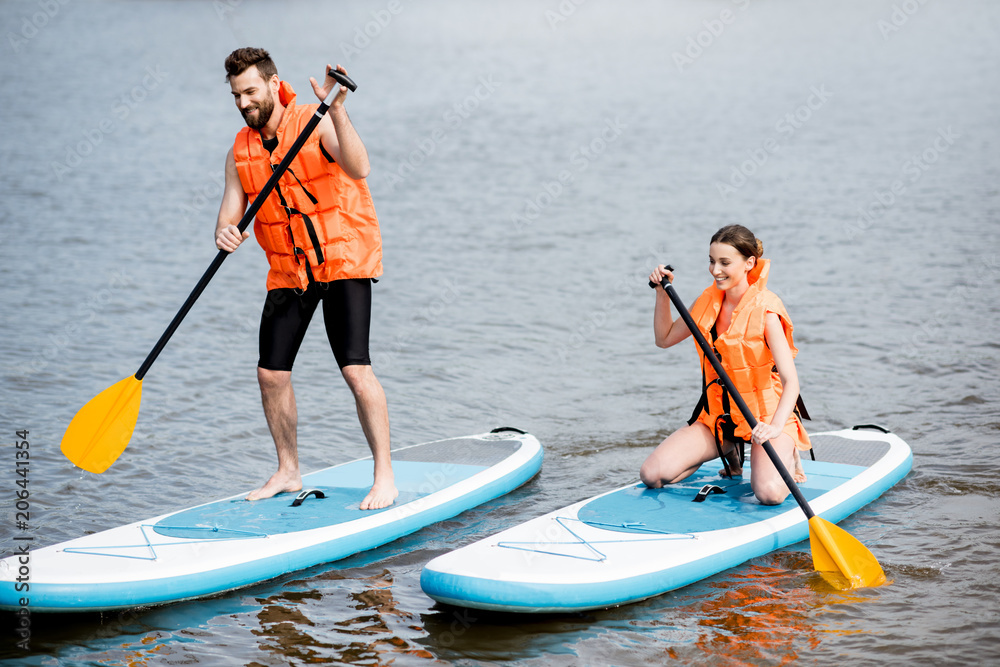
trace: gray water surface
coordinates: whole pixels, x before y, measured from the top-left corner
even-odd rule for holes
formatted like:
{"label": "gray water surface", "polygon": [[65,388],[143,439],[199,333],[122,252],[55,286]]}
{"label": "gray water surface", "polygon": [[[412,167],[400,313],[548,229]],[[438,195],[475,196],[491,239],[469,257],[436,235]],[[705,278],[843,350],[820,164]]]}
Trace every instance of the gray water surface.
{"label": "gray water surface", "polygon": [[[388,395],[395,447],[508,425],[534,432],[547,450],[542,473],[526,486],[498,500],[370,552],[212,599],[120,614],[32,617],[30,652],[17,648],[10,615],[0,636],[0,656],[9,664],[395,665],[900,664],[987,664],[1000,655],[998,565],[1000,495],[993,450],[1000,438],[998,242],[1000,7],[986,0],[765,2],[456,1],[330,2],[51,2],[0,3],[0,95],[4,121],[0,170],[0,380],[0,443],[29,429],[31,524],[18,530],[12,501],[4,503],[0,531],[6,556],[16,535],[31,534],[39,547],[253,488],[271,473],[275,460],[254,378],[266,263],[252,241],[229,258],[145,378],[139,422],[127,451],[106,474],[75,469],[58,451],[62,433],[77,409],[102,389],[135,371],[214,256],[213,232],[225,154],[242,123],[224,80],[222,60],[239,45],[266,47],[302,99],[312,99],[307,79],[339,61],[360,85],[346,104],[372,158],[371,187],[383,230],[386,274],[375,288],[372,361]],[[419,588],[420,569],[430,558],[506,527],[634,480],[646,453],[690,415],[700,380],[694,347],[654,348],[647,274],[654,263],[672,262],[680,294],[690,301],[709,283],[706,245],[716,228],[735,221],[754,229],[773,264],[770,287],[782,297],[796,326],[797,368],[816,432],[872,421],[893,429],[914,448],[914,470],[904,481],[841,525],[876,554],[893,583],[877,589],[833,594],[811,570],[808,544],[798,544],[647,602],[583,615],[548,617],[495,616],[436,606]],[[349,393],[337,371],[320,325],[312,326],[295,367],[302,465],[308,471],[368,454]],[[4,446],[5,497],[15,497],[14,447]]]}

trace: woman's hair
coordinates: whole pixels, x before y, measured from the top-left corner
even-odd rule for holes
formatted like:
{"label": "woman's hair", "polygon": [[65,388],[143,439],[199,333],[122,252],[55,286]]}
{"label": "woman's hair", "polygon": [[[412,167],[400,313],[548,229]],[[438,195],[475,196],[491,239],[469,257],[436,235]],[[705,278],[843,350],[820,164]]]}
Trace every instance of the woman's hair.
{"label": "woman's hair", "polygon": [[230,78],[240,75],[251,66],[255,66],[265,82],[270,80],[277,73],[277,69],[268,52],[264,49],[249,47],[244,47],[234,51],[225,59],[225,67],[227,74],[225,81],[229,82]]}
{"label": "woman's hair", "polygon": [[763,254],[763,243],[748,229],[742,225],[734,224],[720,228],[711,238],[711,243],[721,243],[729,245],[736,249],[743,257],[748,258],[752,256],[759,260]]}

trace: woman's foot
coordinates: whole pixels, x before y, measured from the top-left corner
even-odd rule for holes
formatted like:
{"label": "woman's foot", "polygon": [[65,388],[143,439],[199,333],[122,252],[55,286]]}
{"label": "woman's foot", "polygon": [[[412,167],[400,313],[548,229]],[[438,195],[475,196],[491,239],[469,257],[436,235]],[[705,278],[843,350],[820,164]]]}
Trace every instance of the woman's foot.
{"label": "woman's foot", "polygon": [[792,475],[793,479],[797,484],[801,484],[805,482],[807,478],[802,467],[800,454],[798,449],[796,447],[793,451],[794,467]]}

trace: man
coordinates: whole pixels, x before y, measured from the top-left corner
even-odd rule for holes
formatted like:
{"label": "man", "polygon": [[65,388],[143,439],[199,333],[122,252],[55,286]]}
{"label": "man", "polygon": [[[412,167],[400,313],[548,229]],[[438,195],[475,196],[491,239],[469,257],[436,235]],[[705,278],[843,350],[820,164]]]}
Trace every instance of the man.
{"label": "man", "polygon": [[[366,179],[370,169],[367,151],[343,108],[348,89],[341,87],[330,107],[257,214],[254,229],[257,240],[266,253],[270,268],[260,330],[258,376],[264,412],[277,451],[278,469],[264,485],[247,495],[248,500],[267,498],[279,493],[299,491],[302,486],[297,453],[297,411],[291,381],[291,367],[314,311],[321,301],[329,340],[342,374],[355,397],[357,412],[374,459],[374,484],[359,508],[378,509],[391,505],[397,496],[391,464],[388,413],[384,392],[371,368],[368,349],[372,281],[382,273],[380,232]],[[216,247],[232,253],[250,234],[238,232],[238,222],[315,111],[317,105],[297,105],[295,93],[287,82],[280,81],[273,61],[264,49],[240,48],[227,57],[225,65],[234,100],[246,122],[226,157],[225,186],[216,229]],[[322,86],[311,76],[313,92],[322,101],[338,82],[328,73]]]}

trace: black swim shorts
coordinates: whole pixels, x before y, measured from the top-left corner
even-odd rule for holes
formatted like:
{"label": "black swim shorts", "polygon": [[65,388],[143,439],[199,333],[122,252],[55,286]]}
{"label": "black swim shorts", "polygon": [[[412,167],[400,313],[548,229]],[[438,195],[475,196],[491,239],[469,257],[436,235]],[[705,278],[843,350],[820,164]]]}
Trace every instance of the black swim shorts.
{"label": "black swim shorts", "polygon": [[259,336],[259,367],[269,370],[291,371],[296,356],[317,305],[322,301],[325,326],[330,344],[339,367],[350,365],[370,365],[369,350],[369,334],[371,314],[371,279],[365,278],[339,280],[327,283],[312,283],[306,291],[300,294],[294,288],[283,288],[268,291],[262,313]]}

